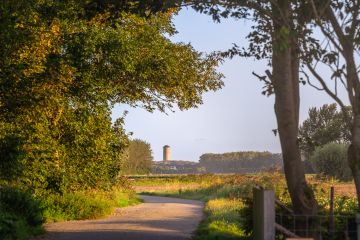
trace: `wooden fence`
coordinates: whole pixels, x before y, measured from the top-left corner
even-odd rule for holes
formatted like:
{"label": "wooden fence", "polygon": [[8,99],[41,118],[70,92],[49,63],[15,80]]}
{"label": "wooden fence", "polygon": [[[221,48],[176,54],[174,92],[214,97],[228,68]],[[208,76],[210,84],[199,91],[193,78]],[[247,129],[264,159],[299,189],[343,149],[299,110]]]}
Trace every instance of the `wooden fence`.
{"label": "wooden fence", "polygon": [[[294,240],[297,239],[314,239],[307,236],[317,236],[317,239],[326,240],[324,239],[335,240],[360,240],[360,214],[356,214],[356,216],[335,216],[330,210],[330,215],[320,215],[314,216],[296,215],[293,211],[277,200],[273,191],[271,190],[266,190],[260,187],[255,187],[253,190],[253,232],[254,240],[274,240],[277,233]],[[330,208],[333,208],[333,201],[334,191],[332,188],[330,199]],[[276,205],[280,209],[282,213],[276,213]],[[338,221],[338,230],[335,229],[336,218]],[[301,238],[298,233],[309,238]],[[297,223],[301,221],[301,225]]]}

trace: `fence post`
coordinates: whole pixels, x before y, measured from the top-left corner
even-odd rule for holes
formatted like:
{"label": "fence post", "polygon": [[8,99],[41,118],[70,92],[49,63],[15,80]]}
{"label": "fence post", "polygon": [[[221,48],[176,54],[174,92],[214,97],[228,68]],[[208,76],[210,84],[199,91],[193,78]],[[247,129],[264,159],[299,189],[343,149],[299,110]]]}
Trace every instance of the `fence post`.
{"label": "fence post", "polygon": [[275,196],[274,192],[270,190],[266,190],[258,188],[253,188],[253,228],[254,240],[275,240]]}
{"label": "fence post", "polygon": [[329,229],[330,239],[334,239],[333,236],[334,236],[335,228],[334,211],[334,186],[331,186],[330,191],[330,195],[329,218]]}
{"label": "fence post", "polygon": [[357,230],[357,240],[360,240],[360,214],[358,214],[360,213],[356,214],[356,218]]}

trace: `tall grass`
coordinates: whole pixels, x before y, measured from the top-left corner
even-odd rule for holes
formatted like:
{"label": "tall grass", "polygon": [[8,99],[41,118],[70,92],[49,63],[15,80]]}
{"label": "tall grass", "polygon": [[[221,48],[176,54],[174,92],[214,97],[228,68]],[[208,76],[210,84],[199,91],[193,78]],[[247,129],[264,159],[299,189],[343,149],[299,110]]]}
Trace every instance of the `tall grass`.
{"label": "tall grass", "polygon": [[114,188],[110,191],[93,190],[91,191],[82,191],[73,193],[55,194],[50,194],[42,196],[41,202],[44,210],[44,217],[47,223],[48,222],[72,220],[91,219],[98,218],[109,214],[117,207],[123,207],[136,204],[140,202],[134,191],[128,190],[123,190]]}
{"label": "tall grass", "polygon": [[220,199],[213,199],[208,201],[204,210],[207,217],[204,219],[198,228],[196,237],[193,239],[199,240],[203,240],[208,239],[212,240],[221,239],[249,239],[249,234],[244,231],[241,227],[244,221],[244,220],[239,213],[244,206],[244,202],[239,199],[218,198]]}
{"label": "tall grass", "polygon": [[28,240],[31,236],[41,234],[45,231],[41,225],[45,222],[50,222],[72,220],[89,219],[98,218],[109,214],[117,207],[123,207],[136,204],[140,202],[136,194],[132,189],[115,187],[109,191],[99,190],[78,191],[76,192],[59,194],[51,192],[44,192],[39,196],[34,197],[30,192],[25,192],[15,188],[0,188],[0,240]]}
{"label": "tall grass", "polygon": [[[291,206],[290,198],[286,187],[284,175],[280,173],[261,173],[263,174],[243,175],[193,175],[170,177],[135,178],[134,183],[136,189],[144,194],[149,194],[193,199],[205,201],[205,218],[199,226],[195,239],[251,239],[252,223],[251,225],[252,213],[251,204],[253,187],[259,185],[275,191],[277,198],[281,200],[285,205]],[[329,190],[331,185],[335,185],[335,192],[338,186],[342,188],[346,187],[350,189],[353,183],[342,183],[327,179],[319,179],[314,176],[309,176],[308,179],[315,193],[320,206],[320,213],[327,214],[329,207]],[[335,214],[353,214],[358,210],[357,203],[355,196],[343,192],[336,195],[335,200]]]}

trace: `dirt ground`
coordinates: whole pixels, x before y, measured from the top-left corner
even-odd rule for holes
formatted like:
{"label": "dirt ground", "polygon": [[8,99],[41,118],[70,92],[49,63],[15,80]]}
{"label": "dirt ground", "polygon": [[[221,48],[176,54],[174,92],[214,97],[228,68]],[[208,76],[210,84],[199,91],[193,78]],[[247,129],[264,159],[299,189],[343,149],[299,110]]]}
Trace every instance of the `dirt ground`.
{"label": "dirt ground", "polygon": [[111,216],[105,219],[97,220],[75,221],[61,222],[48,224],[44,225],[48,233],[33,240],[166,240],[182,240],[189,239],[201,220],[203,215],[203,203],[199,201],[188,200],[172,198],[149,196],[141,196],[145,202],[136,206],[116,209],[115,213]]}
{"label": "dirt ground", "polygon": [[356,197],[356,189],[354,183],[336,183],[338,184],[334,184],[335,194],[336,195],[341,196],[345,196]]}

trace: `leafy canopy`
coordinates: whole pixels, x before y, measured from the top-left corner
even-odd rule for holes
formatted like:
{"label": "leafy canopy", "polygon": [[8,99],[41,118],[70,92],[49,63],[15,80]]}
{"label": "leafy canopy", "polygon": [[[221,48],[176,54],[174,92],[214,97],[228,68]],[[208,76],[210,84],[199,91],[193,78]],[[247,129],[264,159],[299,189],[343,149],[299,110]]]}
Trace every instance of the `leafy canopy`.
{"label": "leafy canopy", "polygon": [[[314,107],[309,109],[309,116],[302,124],[299,129],[300,148],[309,156],[313,153],[316,147],[322,146],[328,143],[349,143],[351,134],[350,131],[350,127],[346,120],[343,112],[337,110],[336,104],[332,104],[328,105],[326,104],[319,108]],[[351,110],[347,109],[348,114],[351,114]]]}
{"label": "leafy canopy", "polygon": [[123,162],[122,167],[122,172],[128,174],[146,174],[150,173],[152,166],[153,160],[152,151],[151,147],[149,143],[140,139],[133,139],[135,140],[130,140],[130,142],[126,152],[126,157]]}
{"label": "leafy canopy", "polygon": [[223,84],[221,80],[222,76],[215,71],[220,59],[214,56],[204,56],[196,51],[189,45],[181,43],[173,43],[166,37],[176,32],[170,20],[175,10],[165,11],[166,7],[155,2],[146,4],[129,1],[109,1],[18,0],[3,2],[0,7],[0,46],[2,55],[0,59],[0,150],[3,156],[0,166],[2,181],[16,180],[20,184],[40,191],[47,190],[60,192],[85,188],[106,187],[114,183],[119,172],[127,139],[123,126],[123,118],[118,119],[114,126],[111,121],[111,110],[114,104],[127,104],[144,107],[150,111],[157,109],[163,111],[176,105],[182,110],[197,106],[202,103],[202,92],[220,89]]}

